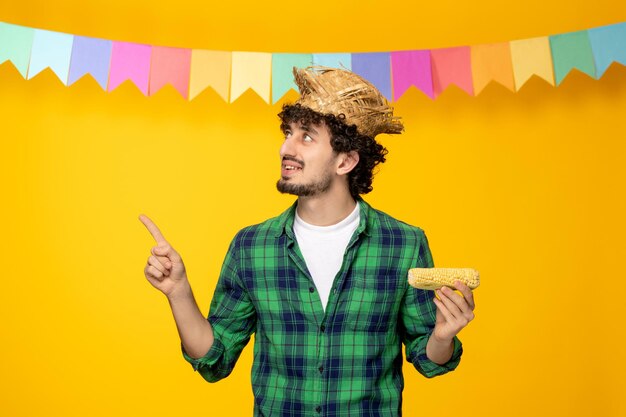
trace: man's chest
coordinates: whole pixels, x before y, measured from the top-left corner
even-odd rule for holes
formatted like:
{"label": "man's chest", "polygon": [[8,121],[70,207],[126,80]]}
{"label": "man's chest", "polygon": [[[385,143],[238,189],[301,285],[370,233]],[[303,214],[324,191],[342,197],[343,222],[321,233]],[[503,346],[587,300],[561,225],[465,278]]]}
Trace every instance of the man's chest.
{"label": "man's chest", "polygon": [[397,320],[402,300],[408,288],[406,280],[407,272],[415,261],[412,248],[393,247],[376,244],[359,243],[349,246],[345,251],[340,268],[333,280],[325,311],[322,306],[319,294],[306,264],[296,244],[275,247],[270,251],[252,251],[241,262],[240,276],[255,307],[259,323],[266,328],[275,328],[285,332],[297,332],[322,326],[332,332],[335,328],[342,331],[365,332],[372,334],[389,332]]}

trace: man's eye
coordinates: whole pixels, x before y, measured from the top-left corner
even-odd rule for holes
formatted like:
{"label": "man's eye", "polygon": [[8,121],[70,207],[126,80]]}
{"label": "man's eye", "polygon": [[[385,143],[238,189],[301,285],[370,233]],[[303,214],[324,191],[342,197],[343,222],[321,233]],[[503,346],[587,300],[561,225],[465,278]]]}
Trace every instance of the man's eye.
{"label": "man's eye", "polygon": [[309,135],[305,135],[303,141],[306,142],[312,142],[313,140]]}

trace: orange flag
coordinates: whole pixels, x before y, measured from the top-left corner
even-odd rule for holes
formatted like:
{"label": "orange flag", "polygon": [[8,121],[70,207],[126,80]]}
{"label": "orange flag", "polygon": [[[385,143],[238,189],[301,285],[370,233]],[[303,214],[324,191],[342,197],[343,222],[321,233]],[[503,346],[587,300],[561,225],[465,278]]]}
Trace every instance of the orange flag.
{"label": "orange flag", "polygon": [[497,82],[514,92],[515,90],[515,85],[510,47],[508,42],[503,43],[475,45],[471,47],[471,55],[473,82],[475,95],[478,95],[486,86],[492,80]]}

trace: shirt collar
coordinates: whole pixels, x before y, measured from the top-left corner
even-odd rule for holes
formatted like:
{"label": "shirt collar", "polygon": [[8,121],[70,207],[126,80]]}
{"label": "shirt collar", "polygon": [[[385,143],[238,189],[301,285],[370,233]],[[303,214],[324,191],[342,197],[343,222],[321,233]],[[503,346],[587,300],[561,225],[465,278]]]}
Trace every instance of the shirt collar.
{"label": "shirt collar", "polygon": [[[277,217],[275,232],[275,237],[279,237],[283,234],[285,234],[291,239],[295,239],[293,229],[293,225],[295,217],[295,212],[297,205],[297,199],[290,207]],[[360,208],[360,217],[359,224],[356,230],[356,235],[363,233],[369,236],[369,227],[370,223],[373,219],[371,212],[373,210],[370,205],[359,196],[355,198]]]}

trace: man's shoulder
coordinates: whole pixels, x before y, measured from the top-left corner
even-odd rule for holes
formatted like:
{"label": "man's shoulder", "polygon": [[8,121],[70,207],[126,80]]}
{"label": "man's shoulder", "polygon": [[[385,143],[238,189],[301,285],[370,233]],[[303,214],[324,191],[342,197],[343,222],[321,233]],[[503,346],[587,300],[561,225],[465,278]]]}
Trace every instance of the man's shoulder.
{"label": "man's shoulder", "polygon": [[281,234],[284,229],[286,223],[292,215],[292,206],[282,213],[276,216],[267,219],[262,222],[244,227],[237,232],[234,238],[234,241],[249,246],[252,242],[262,240],[272,237],[276,238]]}
{"label": "man's shoulder", "polygon": [[402,220],[396,218],[383,211],[368,205],[368,218],[369,228],[371,232],[386,235],[401,235],[407,237],[412,237],[418,239],[422,238],[425,234],[423,229],[421,227],[410,224]]}
{"label": "man's shoulder", "polygon": [[262,234],[263,235],[272,234],[270,233],[277,232],[280,228],[282,214],[265,220],[259,223],[246,226],[239,230],[238,235],[243,235],[245,236]]}

